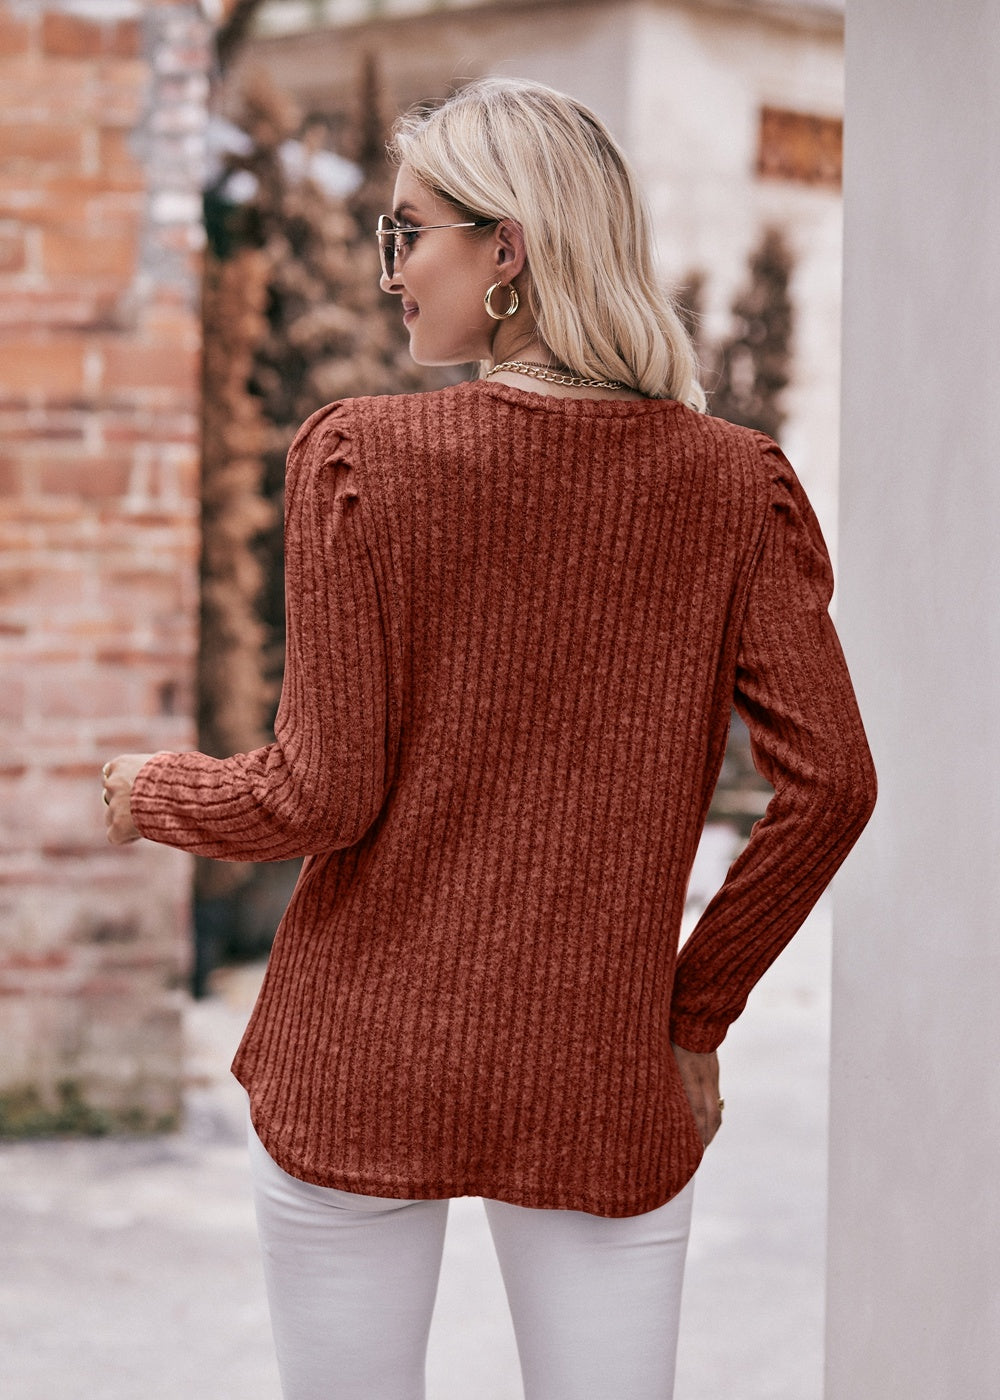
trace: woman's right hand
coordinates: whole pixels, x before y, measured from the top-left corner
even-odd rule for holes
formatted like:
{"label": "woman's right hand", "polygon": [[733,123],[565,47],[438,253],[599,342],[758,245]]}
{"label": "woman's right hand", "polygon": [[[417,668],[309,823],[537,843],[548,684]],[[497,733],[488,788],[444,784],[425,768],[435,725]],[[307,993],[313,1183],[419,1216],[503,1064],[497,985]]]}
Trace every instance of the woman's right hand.
{"label": "woman's right hand", "polygon": [[719,1065],[717,1052],[703,1053],[691,1052],[673,1043],[672,1047],[685,1091],[694,1116],[703,1144],[707,1147],[721,1126],[723,1102],[719,1094]]}
{"label": "woman's right hand", "polygon": [[102,769],[104,794],[103,799],[107,810],[105,814],[108,841],[114,845],[128,844],[141,838],[131,814],[131,791],[134,780],[139,771],[154,754],[125,754],[109,760]]}

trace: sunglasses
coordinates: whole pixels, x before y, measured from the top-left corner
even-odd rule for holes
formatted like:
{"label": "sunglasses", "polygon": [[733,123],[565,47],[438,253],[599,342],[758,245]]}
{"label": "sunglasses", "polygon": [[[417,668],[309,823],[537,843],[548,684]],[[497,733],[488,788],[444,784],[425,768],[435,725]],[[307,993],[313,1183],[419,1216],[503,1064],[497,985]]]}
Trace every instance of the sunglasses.
{"label": "sunglasses", "polygon": [[392,281],[398,261],[402,261],[418,234],[432,230],[450,228],[469,228],[484,227],[497,220],[484,219],[455,223],[425,226],[397,224],[391,216],[380,215],[377,222],[376,236],[378,241],[381,266],[385,276]]}

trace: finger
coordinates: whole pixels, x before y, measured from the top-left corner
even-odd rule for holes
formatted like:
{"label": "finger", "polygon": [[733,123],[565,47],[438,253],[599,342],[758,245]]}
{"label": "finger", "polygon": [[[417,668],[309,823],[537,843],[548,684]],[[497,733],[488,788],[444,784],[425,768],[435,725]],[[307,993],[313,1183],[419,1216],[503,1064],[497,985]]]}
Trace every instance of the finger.
{"label": "finger", "polygon": [[140,839],[140,835],[132,819],[129,785],[121,782],[115,785],[113,778],[105,792],[106,809],[105,820],[108,841],[115,845],[121,845]]}
{"label": "finger", "polygon": [[[103,765],[101,769],[102,787],[102,800],[106,808],[109,807],[111,799],[109,780],[112,774],[114,760],[108,760]],[[109,811],[105,815],[106,826],[110,827],[112,818]]]}
{"label": "finger", "polygon": [[705,1118],[705,1127],[704,1140],[706,1147],[712,1141],[722,1125],[722,1115],[721,1111],[717,1106],[713,1107],[710,1106],[706,1111]]}
{"label": "finger", "polygon": [[721,1113],[717,1109],[707,1105],[702,1115],[701,1127],[703,1141],[706,1147],[711,1143],[721,1126]]}

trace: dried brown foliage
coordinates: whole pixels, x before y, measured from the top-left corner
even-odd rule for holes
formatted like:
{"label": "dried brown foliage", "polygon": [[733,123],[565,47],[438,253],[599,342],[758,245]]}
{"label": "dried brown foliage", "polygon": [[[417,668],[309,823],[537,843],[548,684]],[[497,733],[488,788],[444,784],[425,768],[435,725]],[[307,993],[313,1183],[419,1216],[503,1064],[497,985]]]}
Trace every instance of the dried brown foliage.
{"label": "dried brown foliage", "polygon": [[776,439],[785,418],[780,397],[790,378],[793,311],[788,289],[793,259],[780,232],[772,228],[764,231],[761,241],[751,256],[747,283],[732,305],[733,330],[712,357],[711,411],[720,418],[765,432]]}

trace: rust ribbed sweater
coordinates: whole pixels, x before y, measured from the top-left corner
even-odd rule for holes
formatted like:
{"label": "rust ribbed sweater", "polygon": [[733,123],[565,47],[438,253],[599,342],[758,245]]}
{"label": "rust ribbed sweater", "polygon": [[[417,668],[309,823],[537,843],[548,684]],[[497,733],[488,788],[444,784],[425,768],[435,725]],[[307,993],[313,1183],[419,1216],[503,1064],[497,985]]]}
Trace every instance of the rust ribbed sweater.
{"label": "rust ribbed sweater", "polygon": [[[234,1061],[262,1141],[286,1172],[313,1182],[397,1199],[481,1195],[527,1205],[625,1217],[660,1206],[692,1176],[703,1151],[669,1043],[704,1052],[718,1046],[754,984],[802,922],[865,824],[874,800],[874,769],[828,608],[833,576],[815,517],[790,466],[771,440],[665,400],[601,401],[560,398],[481,381],[430,394],[349,400],[313,414],[290,449],[286,493],[287,659],[273,745],[221,761],[198,754],[159,754],[141,770],[133,790],[133,816],[144,836],[208,856],[242,861],[308,857],[278,932],[258,1002]],[[734,698],[775,796],[678,959],[678,936],[689,873],[720,765]]]}

